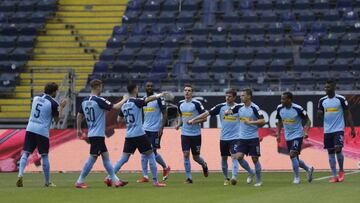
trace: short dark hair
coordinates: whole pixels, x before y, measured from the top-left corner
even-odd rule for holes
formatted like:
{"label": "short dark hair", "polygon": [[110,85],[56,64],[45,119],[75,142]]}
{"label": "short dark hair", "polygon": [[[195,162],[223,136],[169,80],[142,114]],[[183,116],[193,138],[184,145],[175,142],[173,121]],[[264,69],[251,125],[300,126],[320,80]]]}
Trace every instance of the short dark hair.
{"label": "short dark hair", "polygon": [[103,84],[101,80],[97,79],[94,79],[90,81],[90,85],[91,89],[94,89],[101,86]]}
{"label": "short dark hair", "polygon": [[228,94],[232,94],[235,98],[237,94],[237,93],[235,89],[234,88],[231,88],[227,89],[225,93]]}
{"label": "short dark hair", "polygon": [[184,83],[184,88],[189,87],[193,90],[193,86],[191,84],[187,83],[185,85]]}
{"label": "short dark hair", "polygon": [[330,84],[331,85],[336,86],[336,82],[333,80],[329,80],[325,82],[327,83],[325,84]]}
{"label": "short dark hair", "polygon": [[129,84],[128,83],[127,88],[128,93],[132,93],[137,86],[136,84]]}
{"label": "short dark hair", "polygon": [[46,84],[44,88],[44,93],[47,94],[51,95],[52,94],[58,90],[58,85],[54,82],[50,82]]}
{"label": "short dark hair", "polygon": [[253,95],[252,90],[250,88],[246,88],[241,91],[246,92],[246,94],[250,96],[251,98]]}
{"label": "short dark hair", "polygon": [[293,94],[290,92],[284,92],[283,95],[285,95],[288,99],[293,100]]}

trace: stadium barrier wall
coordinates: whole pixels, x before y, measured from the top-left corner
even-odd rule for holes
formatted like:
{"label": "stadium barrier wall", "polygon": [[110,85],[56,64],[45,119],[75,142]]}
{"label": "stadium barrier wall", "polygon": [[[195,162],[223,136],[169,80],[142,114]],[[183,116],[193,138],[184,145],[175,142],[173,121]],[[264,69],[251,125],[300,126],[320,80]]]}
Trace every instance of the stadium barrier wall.
{"label": "stadium barrier wall", "polygon": [[[69,129],[65,130],[51,130],[50,145],[50,151],[49,155],[52,171],[68,172],[81,170],[89,155],[89,150],[90,146],[83,140],[78,140],[75,129]],[[261,162],[264,170],[291,170],[291,163],[288,156],[283,153],[287,150],[283,137],[280,143],[275,142],[275,128],[260,128],[259,133],[261,140]],[[23,143],[25,135],[25,129],[20,130],[0,130],[0,172],[8,172],[17,171]],[[319,170],[329,168],[327,153],[323,148],[323,128],[311,128],[308,139],[304,141],[301,157],[305,162]],[[181,149],[181,137],[180,132],[173,129],[165,129],[161,144],[162,148],[159,151],[168,164],[176,171],[184,171],[183,160]],[[202,143],[201,154],[207,162],[210,170],[221,171],[221,162],[219,146],[219,139],[220,129],[208,129],[202,129]],[[360,159],[360,127],[356,127],[356,131],[358,136],[354,139],[349,136],[349,129],[346,129],[345,136],[345,146],[343,150],[345,155],[345,169],[357,169]],[[113,135],[106,140],[112,163],[115,164],[122,154],[125,130],[123,129],[115,129]],[[141,169],[139,152],[137,150],[121,170],[123,171],[138,171]],[[29,159],[26,171],[41,171],[40,162],[40,156],[35,152]],[[95,165],[93,170],[98,171],[105,171],[100,158]],[[192,160],[192,170],[201,170],[201,167]],[[250,161],[249,157],[245,158]],[[229,158],[229,165],[231,163]]]}

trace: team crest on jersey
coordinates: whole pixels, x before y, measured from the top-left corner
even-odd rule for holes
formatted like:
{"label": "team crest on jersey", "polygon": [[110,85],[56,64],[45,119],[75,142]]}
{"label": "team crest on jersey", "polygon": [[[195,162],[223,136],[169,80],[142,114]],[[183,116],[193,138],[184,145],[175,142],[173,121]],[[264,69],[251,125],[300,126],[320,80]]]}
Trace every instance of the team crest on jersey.
{"label": "team crest on jersey", "polygon": [[151,112],[155,112],[155,108],[151,107],[147,108],[143,108],[144,112],[147,113]]}

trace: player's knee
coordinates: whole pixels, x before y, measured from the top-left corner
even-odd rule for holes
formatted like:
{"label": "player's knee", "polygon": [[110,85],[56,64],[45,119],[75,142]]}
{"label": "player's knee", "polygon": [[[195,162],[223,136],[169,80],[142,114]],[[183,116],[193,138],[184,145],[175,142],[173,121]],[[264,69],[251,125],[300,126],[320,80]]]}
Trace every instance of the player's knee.
{"label": "player's knee", "polygon": [[328,149],[328,154],[335,154],[335,149]]}
{"label": "player's knee", "polygon": [[294,158],[298,156],[298,152],[296,151],[290,151],[290,158]]}
{"label": "player's knee", "polygon": [[252,157],[252,159],[253,163],[257,163],[259,160],[259,158],[257,157]]}
{"label": "player's knee", "polygon": [[184,158],[189,158],[190,154],[190,152],[186,151],[184,151],[183,154]]}
{"label": "player's knee", "polygon": [[154,152],[151,150],[149,150],[145,152],[142,154],[149,155],[150,155]]}
{"label": "player's knee", "polygon": [[194,161],[199,161],[200,160],[200,156],[198,155],[194,155],[193,158]]}
{"label": "player's knee", "polygon": [[228,157],[226,156],[222,156],[222,159],[223,161],[227,161]]}
{"label": "player's knee", "polygon": [[341,153],[342,152],[342,148],[340,147],[336,147],[335,149],[335,153]]}
{"label": "player's knee", "polygon": [[41,154],[42,159],[43,158],[47,158],[48,156],[48,154]]}

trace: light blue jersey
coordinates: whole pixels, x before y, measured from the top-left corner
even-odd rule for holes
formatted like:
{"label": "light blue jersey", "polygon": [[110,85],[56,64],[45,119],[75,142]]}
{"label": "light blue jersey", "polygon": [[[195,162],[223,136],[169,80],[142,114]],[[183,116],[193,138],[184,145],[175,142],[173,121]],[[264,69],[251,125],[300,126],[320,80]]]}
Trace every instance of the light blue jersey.
{"label": "light blue jersey", "polygon": [[345,126],[344,111],[348,109],[348,103],[345,97],[341,95],[336,94],[334,98],[330,98],[326,96],[320,99],[318,107],[323,113],[324,111],[324,133],[332,133],[342,131],[344,131]]}
{"label": "light blue jersey", "polygon": [[160,98],[158,98],[158,99],[151,102],[147,103],[147,105],[143,107],[144,117],[144,122],[143,127],[145,131],[153,132],[157,132],[160,130],[162,119],[162,111],[165,107],[166,109],[165,102],[165,101]]}
{"label": "light blue jersey", "polygon": [[253,121],[261,119],[263,119],[263,116],[261,112],[259,107],[255,104],[251,102],[251,103],[248,107],[243,103],[237,105],[233,107],[232,108],[233,113],[238,115],[240,122],[240,139],[252,139],[259,138],[258,131],[259,126],[251,124],[246,124],[245,121]]}
{"label": "light blue jersey", "polygon": [[202,104],[198,101],[194,99],[192,99],[192,100],[188,102],[185,100],[183,100],[179,102],[178,111],[179,113],[182,117],[182,122],[183,124],[181,129],[182,133],[182,135],[187,136],[197,136],[201,135],[201,124],[197,124],[191,125],[187,124],[187,121],[203,113],[204,112],[204,108]]}
{"label": "light blue jersey", "polygon": [[104,98],[96,96],[97,95],[89,95],[91,96],[85,98],[82,103],[81,106],[79,113],[84,114],[88,129],[88,137],[105,137],[105,130],[106,122],[105,111],[109,111],[112,109],[113,105],[112,103]]}
{"label": "light blue jersey", "polygon": [[307,114],[305,110],[299,105],[292,103],[292,105],[290,108],[286,108],[283,104],[278,105],[276,118],[282,121],[284,128],[284,132],[286,141],[294,140],[294,139],[303,137],[304,135],[303,127],[301,122],[307,118]]}
{"label": "light blue jersey", "polygon": [[220,140],[225,140],[223,141],[239,139],[240,133],[240,126],[238,114],[226,115],[225,116],[225,111],[230,109],[233,105],[231,106],[226,103],[222,103],[213,107],[209,112],[209,114],[213,116],[218,115],[220,116],[220,120],[222,125],[221,132]]}
{"label": "light blue jersey", "polygon": [[138,98],[129,98],[126,102],[121,108],[121,110],[119,114],[119,116],[124,117],[126,124],[127,127],[126,132],[126,138],[130,138],[137,137],[145,135],[145,132],[143,128],[142,109],[146,104],[144,99]]}
{"label": "light blue jersey", "polygon": [[49,138],[49,131],[51,124],[53,118],[59,116],[58,108],[59,104],[50,96],[46,94],[42,94],[41,96],[35,96],[33,100],[30,116],[28,124],[26,130],[27,131]]}

